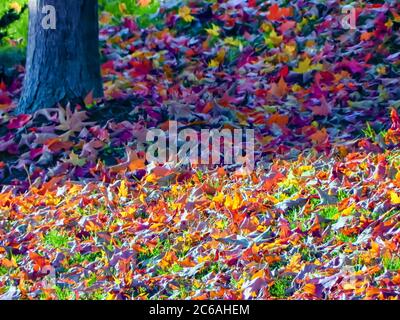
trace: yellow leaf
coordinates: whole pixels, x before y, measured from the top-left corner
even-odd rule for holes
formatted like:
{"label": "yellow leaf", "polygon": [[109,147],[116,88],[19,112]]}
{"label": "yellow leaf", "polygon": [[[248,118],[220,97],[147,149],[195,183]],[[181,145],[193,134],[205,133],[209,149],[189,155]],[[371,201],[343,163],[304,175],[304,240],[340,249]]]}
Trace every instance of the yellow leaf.
{"label": "yellow leaf", "polygon": [[294,44],[285,44],[283,50],[285,53],[291,56],[295,54],[296,50],[296,43],[292,43]]}
{"label": "yellow leaf", "polygon": [[239,39],[235,39],[232,37],[228,37],[224,39],[224,43],[229,45],[238,47],[242,46],[242,44],[240,40]]}
{"label": "yellow leaf", "polygon": [[122,180],[121,184],[118,191],[118,194],[120,198],[127,198],[128,194],[128,190],[129,191],[127,186],[126,185],[126,181],[124,180]]}
{"label": "yellow leaf", "polygon": [[225,58],[226,52],[224,49],[221,49],[217,54],[217,56],[209,62],[208,66],[212,68],[215,67],[219,67],[223,62]]}
{"label": "yellow leaf", "polygon": [[355,284],[353,283],[346,283],[343,285],[343,289],[346,290],[355,290],[356,288]]}
{"label": "yellow leaf", "polygon": [[83,166],[86,164],[86,159],[82,159],[76,154],[72,151],[69,156],[70,156],[70,158],[69,162],[74,166],[82,167]]}
{"label": "yellow leaf", "polygon": [[306,58],[305,60],[299,62],[299,63],[298,67],[293,69],[294,72],[302,74],[312,70],[320,70],[322,69],[322,65],[321,64],[311,65],[311,60],[310,58]]}
{"label": "yellow leaf", "polygon": [[264,32],[268,33],[269,32],[273,29],[273,26],[269,23],[263,22],[261,26],[261,28]]}
{"label": "yellow leaf", "polygon": [[283,36],[278,36],[275,30],[272,30],[268,36],[264,36],[265,43],[268,45],[271,45],[275,47],[280,45],[283,40]]}
{"label": "yellow leaf", "polygon": [[208,67],[211,68],[215,68],[219,67],[219,63],[216,59],[212,59],[208,64]]}
{"label": "yellow leaf", "polygon": [[380,249],[379,245],[375,241],[371,241],[371,249],[368,251],[371,253],[372,257],[373,257],[377,258],[376,257],[380,256]]}
{"label": "yellow leaf", "polygon": [[393,22],[390,18],[385,24],[386,27],[390,29],[391,27],[392,29],[393,23]]}
{"label": "yellow leaf", "polygon": [[395,205],[400,204],[400,197],[396,192],[392,191],[390,191],[389,194],[390,196],[391,204]]}
{"label": "yellow leaf", "polygon": [[6,258],[0,259],[0,265],[4,266],[6,268],[14,268],[18,267],[18,265],[15,259],[15,257],[12,257],[11,260],[10,260]]}
{"label": "yellow leaf", "polygon": [[221,28],[214,24],[212,24],[212,27],[208,29],[205,29],[208,34],[213,36],[218,37],[219,35],[220,29]]}
{"label": "yellow leaf", "polygon": [[352,204],[341,212],[342,217],[343,216],[347,216],[352,214],[356,207],[356,204],[354,203]]}
{"label": "yellow leaf", "polygon": [[216,228],[223,230],[225,227],[225,222],[222,220],[218,220],[215,224]]}
{"label": "yellow leaf", "polygon": [[120,3],[119,5],[119,9],[121,13],[126,13],[127,9],[126,4],[124,3]]}
{"label": "yellow leaf", "polygon": [[265,277],[265,273],[264,270],[260,270],[258,271],[254,274],[253,275],[251,279],[252,280],[256,279],[261,278],[261,279]]}
{"label": "yellow leaf", "polygon": [[226,198],[225,203],[225,207],[231,210],[236,210],[240,207],[241,203],[241,199],[240,195],[236,192],[234,196],[232,197],[228,195]]}
{"label": "yellow leaf", "polygon": [[299,173],[301,174],[305,172],[313,170],[313,166],[307,165],[302,165],[304,166],[300,166],[298,169]]}
{"label": "yellow leaf", "polygon": [[220,204],[222,204],[224,199],[224,194],[221,192],[220,192],[215,196],[214,196],[212,200],[217,203]]}
{"label": "yellow leaf", "polygon": [[225,58],[226,52],[224,49],[220,49],[222,50],[219,50],[218,55],[217,53],[216,60],[220,63],[222,63],[223,62]]}
{"label": "yellow leaf", "polygon": [[194,19],[194,17],[190,14],[191,12],[190,8],[186,6],[184,6],[180,8],[178,12],[179,16],[186,22],[192,22]]}
{"label": "yellow leaf", "polygon": [[21,5],[20,4],[16,2],[12,2],[9,6],[11,10],[12,8],[16,13],[20,13],[22,9]]}
{"label": "yellow leaf", "polygon": [[153,173],[152,173],[148,175],[147,174],[146,181],[146,182],[150,183],[154,183],[158,181],[158,180],[157,176]]}
{"label": "yellow leaf", "polygon": [[141,195],[140,193],[139,200],[142,202],[140,203],[146,204],[146,197],[144,193],[142,193]]}

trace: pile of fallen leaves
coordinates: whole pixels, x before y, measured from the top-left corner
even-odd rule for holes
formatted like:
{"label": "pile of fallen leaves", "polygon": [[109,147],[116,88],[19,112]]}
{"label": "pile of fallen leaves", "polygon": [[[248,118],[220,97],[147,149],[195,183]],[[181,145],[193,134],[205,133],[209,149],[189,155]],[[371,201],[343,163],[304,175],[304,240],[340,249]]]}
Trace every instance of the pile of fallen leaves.
{"label": "pile of fallen leaves", "polygon": [[65,175],[72,179],[95,178],[90,172],[101,161],[108,167],[127,160],[127,147],[134,149],[146,130],[156,127],[165,128],[167,120],[179,121],[179,127],[202,128],[250,128],[255,130],[257,158],[269,161],[275,157],[295,160],[299,154],[311,149],[327,154],[338,144],[347,143],[366,135],[380,150],[387,149],[383,136],[390,125],[389,114],[391,109],[400,107],[400,78],[399,29],[400,25],[399,4],[391,1],[381,4],[357,3],[357,30],[347,30],[341,26],[342,12],[336,0],[326,4],[310,1],[294,1],[290,7],[281,7],[261,1],[230,0],[216,3],[192,2],[185,6],[178,1],[167,2],[170,7],[161,8],[154,25],[141,30],[133,17],[125,16],[119,24],[107,11],[101,15],[101,45],[104,61],[102,68],[106,96],[103,101],[94,101],[89,95],[85,100],[85,106],[40,111],[33,115],[13,116],[12,111],[19,95],[23,75],[16,70],[17,75],[0,81],[0,178],[4,183],[23,184],[22,188],[27,188],[27,178],[46,180],[53,176]]}
{"label": "pile of fallen leaves", "polygon": [[[400,120],[396,110],[400,107],[399,4],[393,0],[380,4],[356,1],[357,29],[343,29],[340,1],[292,1],[290,7],[263,1],[230,0],[205,2],[192,1],[185,5],[178,1],[168,1],[155,16],[154,24],[144,29],[139,27],[134,17],[126,16],[119,22],[107,11],[101,15],[101,48],[104,59],[102,70],[106,95],[100,102],[86,96],[85,106],[71,106],[42,110],[32,115],[16,115],[12,113],[21,88],[24,67],[15,68],[12,77],[4,77],[0,85],[0,297],[27,299],[139,299],[162,298],[232,299],[271,298],[311,299],[395,299],[400,297],[400,209],[400,151]],[[233,173],[227,168],[152,166],[147,163],[137,145],[149,128],[167,128],[169,120],[176,120],[182,128],[250,128],[255,130],[257,169],[250,174]]]}
{"label": "pile of fallen leaves", "polygon": [[82,183],[68,181],[59,186],[57,177],[39,187],[31,187],[27,193],[16,196],[12,187],[5,187],[0,197],[0,292],[2,298],[43,299],[172,299],[176,298],[213,299],[285,298],[296,299],[385,299],[398,298],[400,294],[400,154],[382,154],[375,156],[361,153],[350,153],[341,160],[321,158],[301,158],[295,162],[276,161],[266,170],[259,170],[248,176],[232,175],[221,169],[209,173],[173,178],[174,184],[150,174],[140,181],[125,179],[110,183],[96,182]]}

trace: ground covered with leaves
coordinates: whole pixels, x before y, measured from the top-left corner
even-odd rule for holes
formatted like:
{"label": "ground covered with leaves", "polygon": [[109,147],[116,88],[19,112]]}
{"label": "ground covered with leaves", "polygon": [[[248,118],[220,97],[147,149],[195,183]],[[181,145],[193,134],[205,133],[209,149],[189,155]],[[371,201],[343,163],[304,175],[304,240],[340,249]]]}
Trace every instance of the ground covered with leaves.
{"label": "ground covered with leaves", "polygon": [[[0,297],[4,299],[386,299],[400,299],[400,121],[397,110],[400,106],[399,74],[400,70],[400,7],[396,1],[374,2],[356,2],[357,29],[348,31],[341,26],[342,13],[339,1],[280,1],[272,5],[265,1],[170,1],[159,8],[152,2],[140,0],[140,6],[152,6],[150,12],[129,17],[129,6],[118,5],[119,14],[105,10],[100,17],[105,98],[99,101],[87,96],[80,106],[59,107],[40,111],[32,115],[14,115],[13,111],[21,89],[24,66],[6,67],[0,73]],[[256,169],[252,173],[236,171],[231,167],[208,168],[192,166],[155,165],[147,163],[137,145],[149,128],[168,128],[168,120],[177,120],[181,128],[247,128],[255,130]]]}

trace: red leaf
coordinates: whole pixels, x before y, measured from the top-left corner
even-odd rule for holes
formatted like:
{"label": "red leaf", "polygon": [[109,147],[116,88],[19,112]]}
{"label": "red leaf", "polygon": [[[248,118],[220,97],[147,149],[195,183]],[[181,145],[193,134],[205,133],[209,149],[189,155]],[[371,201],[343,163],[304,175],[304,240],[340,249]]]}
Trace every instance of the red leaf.
{"label": "red leaf", "polygon": [[17,129],[21,128],[30,121],[31,117],[31,115],[19,115],[16,117],[11,119],[8,125],[7,126],[8,129]]}

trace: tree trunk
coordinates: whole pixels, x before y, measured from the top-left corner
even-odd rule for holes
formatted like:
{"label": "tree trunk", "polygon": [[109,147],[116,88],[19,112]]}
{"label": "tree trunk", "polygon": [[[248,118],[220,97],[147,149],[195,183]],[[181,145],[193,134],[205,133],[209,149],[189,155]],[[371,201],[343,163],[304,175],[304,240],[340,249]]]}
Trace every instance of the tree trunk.
{"label": "tree trunk", "polygon": [[[100,61],[98,41],[98,5],[97,0],[29,0],[29,8],[30,12],[26,72],[22,94],[17,113],[32,113],[39,109],[53,106],[60,102],[64,103],[82,101],[92,90],[94,97],[101,97],[103,93],[100,69]],[[46,15],[42,10],[45,5],[51,5],[55,8],[56,16],[56,29],[45,29],[41,24]]]}

